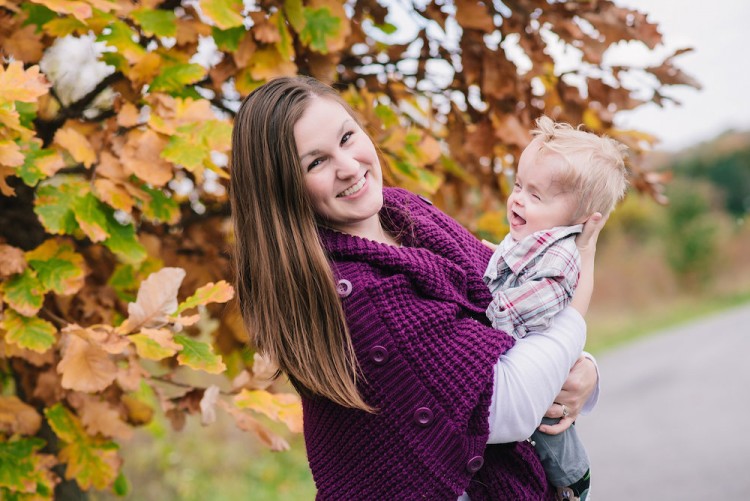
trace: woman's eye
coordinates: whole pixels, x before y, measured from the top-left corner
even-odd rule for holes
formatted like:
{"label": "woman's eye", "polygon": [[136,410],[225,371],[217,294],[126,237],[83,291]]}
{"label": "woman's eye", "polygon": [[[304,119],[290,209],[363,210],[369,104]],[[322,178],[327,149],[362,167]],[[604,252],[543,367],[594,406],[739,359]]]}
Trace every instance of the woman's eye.
{"label": "woman's eye", "polygon": [[318,158],[314,160],[308,165],[307,171],[308,170],[309,172],[311,170],[322,163],[322,159]]}
{"label": "woman's eye", "polygon": [[341,140],[341,144],[343,145],[344,144],[350,139],[353,134],[351,131],[344,134]]}

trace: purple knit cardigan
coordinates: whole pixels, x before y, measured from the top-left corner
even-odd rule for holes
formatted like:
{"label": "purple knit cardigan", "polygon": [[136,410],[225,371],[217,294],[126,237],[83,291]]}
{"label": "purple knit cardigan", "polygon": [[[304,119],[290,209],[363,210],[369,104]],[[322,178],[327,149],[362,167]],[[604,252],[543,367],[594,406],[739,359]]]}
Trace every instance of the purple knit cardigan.
{"label": "purple knit cardigan", "polygon": [[399,248],[324,229],[319,232],[334,269],[354,347],[365,378],[360,388],[364,399],[379,410],[376,414],[344,408],[324,398],[303,396],[304,432],[309,461],[321,500],[455,500],[465,490],[472,500],[546,500],[554,498],[533,447],[526,442],[487,446],[489,408],[493,383],[493,364],[514,342],[510,336],[489,326],[485,313],[491,297],[481,277],[491,252],[461,226],[426,201],[401,189],[385,189],[385,202],[381,217],[388,229],[398,234],[403,247]]}

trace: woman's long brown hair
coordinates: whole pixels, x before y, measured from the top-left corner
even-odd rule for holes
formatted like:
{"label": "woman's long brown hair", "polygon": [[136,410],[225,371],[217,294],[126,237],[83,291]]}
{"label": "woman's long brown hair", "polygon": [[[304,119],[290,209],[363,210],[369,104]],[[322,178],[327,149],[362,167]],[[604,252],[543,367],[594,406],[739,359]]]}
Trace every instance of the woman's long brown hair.
{"label": "woman's long brown hair", "polygon": [[234,221],[236,281],[238,300],[245,325],[258,349],[277,363],[298,390],[325,397],[343,406],[374,411],[362,398],[357,388],[359,369],[331,268],[317,231],[315,216],[306,190],[294,136],[294,127],[312,98],[319,97],[333,100],[340,104],[356,119],[352,111],[335,90],[310,77],[278,78],[253,91],[244,101],[234,121],[232,148],[230,196]]}

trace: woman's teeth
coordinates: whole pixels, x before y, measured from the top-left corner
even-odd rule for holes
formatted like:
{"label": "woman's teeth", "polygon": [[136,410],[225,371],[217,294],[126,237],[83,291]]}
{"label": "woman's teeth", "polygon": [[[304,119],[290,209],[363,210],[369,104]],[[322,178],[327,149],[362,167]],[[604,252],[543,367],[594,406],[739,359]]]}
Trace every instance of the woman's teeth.
{"label": "woman's teeth", "polygon": [[364,185],[366,180],[364,176],[356,183],[356,184],[345,190],[338,195],[338,197],[344,197],[349,196],[359,191]]}

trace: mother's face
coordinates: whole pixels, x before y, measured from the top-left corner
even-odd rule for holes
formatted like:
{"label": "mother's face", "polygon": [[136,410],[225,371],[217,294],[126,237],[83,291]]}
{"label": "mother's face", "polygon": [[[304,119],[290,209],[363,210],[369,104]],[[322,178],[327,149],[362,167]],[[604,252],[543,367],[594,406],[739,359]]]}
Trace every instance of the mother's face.
{"label": "mother's face", "polygon": [[312,202],[315,213],[334,228],[347,233],[362,235],[375,223],[379,224],[378,213],[383,203],[381,166],[374,145],[366,133],[340,104],[334,100],[317,96],[311,98],[304,112],[294,127],[294,136],[304,176],[305,187]]}

